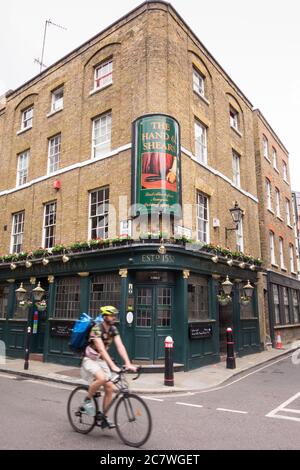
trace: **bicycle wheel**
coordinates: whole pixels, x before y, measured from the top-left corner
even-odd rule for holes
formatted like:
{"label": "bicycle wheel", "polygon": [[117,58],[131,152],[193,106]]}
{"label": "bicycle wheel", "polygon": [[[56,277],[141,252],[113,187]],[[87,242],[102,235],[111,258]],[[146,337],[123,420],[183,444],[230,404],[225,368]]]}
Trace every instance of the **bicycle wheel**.
{"label": "bicycle wheel", "polygon": [[152,420],[150,412],[145,402],[138,396],[131,393],[123,395],[119,400],[115,408],[114,417],[117,432],[121,440],[127,445],[134,447],[141,447],[148,439],[152,429]]}
{"label": "bicycle wheel", "polygon": [[89,433],[94,427],[96,423],[96,416],[98,412],[98,405],[97,401],[93,396],[92,401],[95,408],[95,416],[88,415],[84,408],[84,400],[87,395],[88,387],[83,385],[75,388],[70,395],[68,400],[67,409],[69,421],[74,430],[77,432],[85,434]]}

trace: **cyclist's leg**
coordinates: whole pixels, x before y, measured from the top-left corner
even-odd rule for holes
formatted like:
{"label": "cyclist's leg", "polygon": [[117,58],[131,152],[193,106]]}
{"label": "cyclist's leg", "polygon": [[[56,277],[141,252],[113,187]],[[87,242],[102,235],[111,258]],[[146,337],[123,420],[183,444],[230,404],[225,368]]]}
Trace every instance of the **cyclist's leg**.
{"label": "cyclist's leg", "polygon": [[103,414],[106,415],[108,409],[113,397],[113,392],[114,392],[116,388],[114,384],[111,382],[109,381],[104,384],[104,389],[103,408]]}
{"label": "cyclist's leg", "polygon": [[106,378],[102,370],[100,368],[98,371],[94,373],[94,380],[90,385],[88,391],[87,397],[90,399],[94,396],[100,387],[106,383]]}

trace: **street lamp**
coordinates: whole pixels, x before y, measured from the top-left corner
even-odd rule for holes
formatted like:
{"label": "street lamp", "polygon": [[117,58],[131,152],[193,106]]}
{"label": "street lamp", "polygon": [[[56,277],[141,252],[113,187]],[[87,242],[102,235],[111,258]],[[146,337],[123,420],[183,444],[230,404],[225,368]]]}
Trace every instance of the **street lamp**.
{"label": "street lamp", "polygon": [[239,206],[237,201],[236,200],[234,207],[230,209],[229,210],[231,214],[234,224],[235,222],[235,227],[233,228],[229,228],[225,227],[225,244],[227,247],[228,236],[228,232],[230,231],[234,231],[238,230],[238,227],[241,220],[243,216],[243,211]]}
{"label": "street lamp", "polygon": [[247,283],[243,288],[244,292],[245,292],[245,296],[249,298],[250,299],[251,299],[253,295],[254,287],[251,285],[249,279]]}
{"label": "street lamp", "polygon": [[[19,288],[15,290],[16,296],[16,298],[18,302],[22,302],[28,300],[30,300],[27,295],[27,290],[23,287],[23,283],[21,283]],[[39,281],[37,288],[36,286],[36,288],[32,290],[34,301],[38,302],[41,301],[45,291],[41,286]]]}

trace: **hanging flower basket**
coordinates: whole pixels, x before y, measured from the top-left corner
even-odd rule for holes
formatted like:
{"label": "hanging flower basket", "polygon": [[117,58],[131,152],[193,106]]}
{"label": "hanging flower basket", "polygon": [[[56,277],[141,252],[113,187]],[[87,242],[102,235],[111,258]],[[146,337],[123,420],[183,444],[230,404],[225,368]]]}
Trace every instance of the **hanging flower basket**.
{"label": "hanging flower basket", "polygon": [[224,306],[228,305],[231,301],[231,297],[230,296],[218,295],[217,294],[217,298],[220,305]]}
{"label": "hanging flower basket", "polygon": [[19,307],[25,310],[26,309],[32,306],[32,302],[30,301],[20,301],[19,303]]}
{"label": "hanging flower basket", "polygon": [[46,301],[43,300],[39,302],[36,302],[35,307],[36,305],[37,310],[41,312],[45,311],[47,307],[47,305]]}
{"label": "hanging flower basket", "polygon": [[245,306],[249,305],[249,304],[251,300],[249,297],[241,297],[240,300],[241,305]]}

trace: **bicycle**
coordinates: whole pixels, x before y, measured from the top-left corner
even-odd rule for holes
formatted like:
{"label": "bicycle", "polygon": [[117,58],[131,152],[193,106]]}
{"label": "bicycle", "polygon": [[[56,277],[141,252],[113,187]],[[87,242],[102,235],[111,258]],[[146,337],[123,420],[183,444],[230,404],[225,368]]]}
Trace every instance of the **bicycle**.
{"label": "bicycle", "polygon": [[[117,386],[117,391],[106,412],[116,404],[114,411],[114,420],[119,438],[127,445],[133,447],[140,447],[148,440],[152,430],[152,418],[148,407],[142,398],[130,391],[128,385],[125,375],[128,372],[124,366],[112,381]],[[88,415],[84,407],[84,398],[87,396],[88,386],[82,385],[75,388],[70,395],[67,406],[68,417],[71,425],[75,431],[84,434],[88,434],[96,426],[102,427],[104,415],[100,409],[99,398],[102,396],[99,390],[92,399],[95,409],[95,416]],[[140,367],[136,377],[132,380],[137,380],[140,375]]]}

